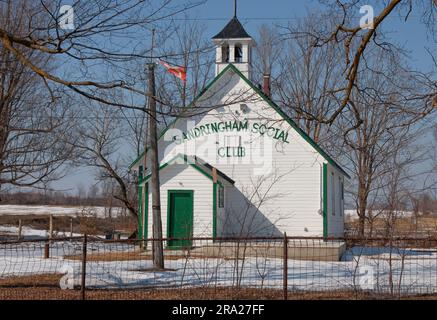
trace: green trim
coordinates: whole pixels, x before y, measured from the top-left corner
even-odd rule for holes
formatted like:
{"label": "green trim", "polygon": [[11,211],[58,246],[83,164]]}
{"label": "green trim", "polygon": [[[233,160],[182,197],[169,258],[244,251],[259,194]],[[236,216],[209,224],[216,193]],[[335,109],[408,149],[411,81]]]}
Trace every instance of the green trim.
{"label": "green trim", "polygon": [[[163,169],[169,165],[174,161],[179,158],[184,160],[184,164],[185,163],[190,165],[205,176],[211,180],[213,180],[213,179],[212,175],[208,173],[195,163],[193,163],[190,161],[188,161],[188,157],[186,155],[178,154],[167,162],[163,164],[159,167],[159,171]],[[142,184],[146,182],[150,179],[151,175],[152,174],[149,174],[143,179],[139,181],[139,184]],[[221,186],[221,182],[217,182],[220,184]]]}
{"label": "green trim", "polygon": [[323,165],[323,209],[322,207],[323,215],[323,237],[326,238],[328,237],[328,180],[327,182],[328,174],[327,165],[325,162]]}
{"label": "green trim", "polygon": [[137,236],[138,234],[138,239],[143,239],[143,233],[142,218],[143,214],[142,209],[142,187],[140,184],[138,187],[138,227],[138,231]]}
{"label": "green trim", "polygon": [[[138,229],[137,231],[138,239],[142,239],[143,237],[142,214],[143,216],[142,207],[142,187],[140,184],[138,187]],[[143,178],[143,166],[139,166],[139,171],[138,178],[140,182]]]}
{"label": "green trim", "polygon": [[[205,87],[188,107],[181,115],[187,112],[198,99],[216,82],[230,69],[238,75],[258,94],[262,97],[264,101],[268,103],[290,126],[298,132],[300,136],[304,138],[325,160],[344,174],[347,178],[351,178],[350,177],[319,145],[288,116],[284,112],[280,107],[269,98],[259,89],[245,76],[230,62],[227,67],[219,74]],[[181,116],[177,116],[161,133],[159,139],[171,128],[180,117]],[[137,162],[141,160],[145,152],[144,152],[130,165],[129,169],[131,169]]]}
{"label": "green trim", "polygon": [[145,195],[144,214],[144,239],[147,239],[148,235],[148,213],[149,195],[149,183],[145,184]]}
{"label": "green trim", "polygon": [[[179,189],[177,190],[167,190],[167,228],[166,232],[167,238],[171,238],[170,231],[170,196],[173,192],[173,194],[180,193],[189,193],[191,197],[192,204],[191,209],[191,218],[192,222],[191,229],[191,237],[193,236],[194,226],[194,190]],[[187,248],[192,246],[192,241],[189,241],[189,245],[187,246],[173,245],[168,240],[166,248],[169,249],[174,249],[174,250]]]}
{"label": "green trim", "polygon": [[217,182],[214,182],[213,185],[213,205],[212,203],[213,209],[213,219],[212,230],[213,235],[212,235],[214,239],[217,237]]}

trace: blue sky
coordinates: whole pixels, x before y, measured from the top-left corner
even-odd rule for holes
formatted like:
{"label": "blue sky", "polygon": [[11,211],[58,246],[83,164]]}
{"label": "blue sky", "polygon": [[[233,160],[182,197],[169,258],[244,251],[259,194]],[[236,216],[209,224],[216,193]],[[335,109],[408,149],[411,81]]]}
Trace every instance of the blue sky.
{"label": "blue sky", "polygon": [[[306,16],[310,12],[323,10],[324,8],[318,1],[314,0],[305,1],[301,0],[238,0],[238,17],[250,35],[256,36],[258,27],[262,24],[271,24],[286,25]],[[426,49],[431,50],[437,57],[437,44],[428,38],[426,27],[420,21],[420,12],[413,10],[407,22],[395,14],[385,21],[383,26],[389,40],[403,47],[409,53],[409,63],[412,68],[426,72],[432,70],[433,62]],[[209,0],[205,4],[194,9],[188,13],[189,18],[198,20],[206,29],[206,34],[211,37],[221,30],[233,15],[233,0]],[[77,185],[81,184],[88,186],[94,183],[91,170],[85,169],[74,169],[69,176],[54,184],[52,187],[66,189],[75,190]],[[375,16],[380,10],[381,0],[365,2],[375,7]],[[356,17],[357,25],[361,16],[357,8]]]}

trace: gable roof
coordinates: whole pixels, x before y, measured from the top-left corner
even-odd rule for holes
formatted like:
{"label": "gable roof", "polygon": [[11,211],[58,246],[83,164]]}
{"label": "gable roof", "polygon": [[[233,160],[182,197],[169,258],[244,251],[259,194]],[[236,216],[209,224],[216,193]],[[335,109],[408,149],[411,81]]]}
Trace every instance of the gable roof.
{"label": "gable roof", "polygon": [[[197,170],[208,178],[214,181],[212,171],[214,167],[195,156],[194,157],[183,154],[178,153],[177,155],[159,167],[159,170],[163,169],[168,166],[174,163],[177,159],[181,159],[185,163],[191,166]],[[224,173],[216,168],[217,176],[233,185],[236,182]],[[152,174],[149,174],[137,183],[141,184],[149,180]]]}
{"label": "gable roof", "polygon": [[234,16],[228,23],[218,34],[211,38],[214,39],[226,39],[245,38],[251,38],[250,36],[245,30],[240,22],[236,16]]}
{"label": "gable roof", "polygon": [[[304,131],[275,103],[258,88],[231,63],[229,63],[199,94],[187,108],[191,108],[195,102],[199,100],[223,75],[229,71],[233,71],[235,73],[241,78],[267,103],[307,142],[331,165],[333,166],[346,176],[347,178],[351,178],[340,165],[326,152]],[[180,117],[176,117],[164,130],[162,130],[158,138],[158,140],[162,138],[169,128],[171,128]],[[130,170],[134,166],[141,160],[147,150],[140,154],[137,158],[129,167]],[[186,109],[183,113],[188,111]]]}

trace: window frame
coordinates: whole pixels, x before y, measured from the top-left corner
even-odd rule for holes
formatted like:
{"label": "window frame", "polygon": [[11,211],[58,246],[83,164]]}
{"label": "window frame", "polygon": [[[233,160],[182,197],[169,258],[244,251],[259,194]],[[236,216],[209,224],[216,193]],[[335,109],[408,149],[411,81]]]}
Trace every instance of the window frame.
{"label": "window frame", "polygon": [[220,209],[224,208],[225,200],[225,187],[219,184],[217,186],[217,207]]}
{"label": "window frame", "polygon": [[331,172],[331,212],[332,216],[335,216],[336,207],[336,203],[335,199],[336,195],[335,185],[335,177],[334,172]]}

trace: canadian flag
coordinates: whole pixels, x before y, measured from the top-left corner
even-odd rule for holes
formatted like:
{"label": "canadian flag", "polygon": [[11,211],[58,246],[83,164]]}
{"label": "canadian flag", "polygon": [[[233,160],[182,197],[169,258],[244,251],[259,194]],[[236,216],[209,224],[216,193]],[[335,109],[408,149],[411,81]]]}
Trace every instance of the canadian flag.
{"label": "canadian flag", "polygon": [[173,66],[164,61],[160,59],[159,58],[159,63],[163,65],[167,70],[170,73],[179,78],[185,82],[186,82],[186,71],[184,67],[178,66]]}

